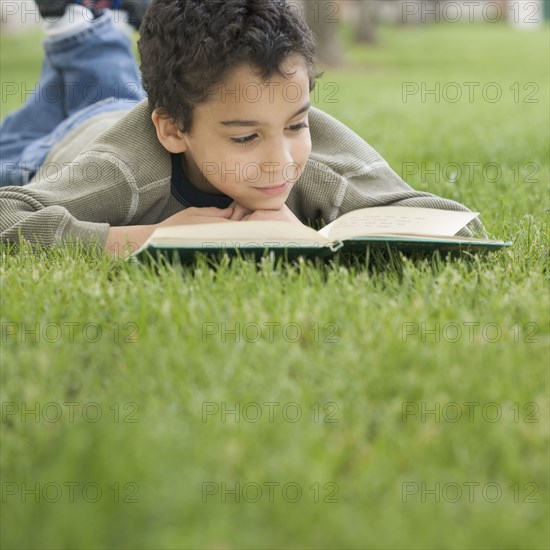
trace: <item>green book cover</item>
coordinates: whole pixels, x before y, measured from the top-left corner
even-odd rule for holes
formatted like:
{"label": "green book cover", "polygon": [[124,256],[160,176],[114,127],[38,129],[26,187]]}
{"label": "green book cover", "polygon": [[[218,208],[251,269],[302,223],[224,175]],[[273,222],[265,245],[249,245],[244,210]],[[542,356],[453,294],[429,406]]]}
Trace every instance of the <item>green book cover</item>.
{"label": "green book cover", "polygon": [[162,257],[177,257],[184,263],[194,262],[195,254],[241,256],[259,258],[265,255],[293,260],[298,257],[311,258],[321,258],[333,255],[340,251],[359,254],[369,249],[399,250],[408,253],[428,253],[439,251],[443,253],[480,252],[494,251],[512,245],[508,242],[455,236],[458,232],[479,214],[471,212],[444,211],[433,209],[402,207],[375,207],[350,212],[318,231],[306,226],[278,221],[253,221],[159,227],[142,247],[129,257],[129,261],[140,261]]}

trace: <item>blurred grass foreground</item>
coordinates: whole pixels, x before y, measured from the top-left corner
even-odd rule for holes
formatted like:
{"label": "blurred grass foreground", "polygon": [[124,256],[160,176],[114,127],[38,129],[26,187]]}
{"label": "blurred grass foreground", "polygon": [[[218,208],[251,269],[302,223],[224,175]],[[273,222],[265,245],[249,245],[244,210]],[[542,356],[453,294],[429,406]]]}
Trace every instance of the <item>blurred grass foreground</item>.
{"label": "blurred grass foreground", "polygon": [[[514,241],[513,248],[490,256],[458,259],[401,260],[384,267],[336,262],[326,266],[221,263],[215,271],[202,262],[193,270],[172,266],[151,269],[63,251],[2,253],[1,399],[2,403],[2,548],[549,548],[549,437],[548,149],[548,27],[522,34],[503,24],[443,24],[433,26],[381,27],[374,47],[352,44],[350,28],[341,28],[347,54],[341,67],[327,70],[314,95],[315,103],[347,124],[372,144],[413,187],[455,199],[480,212],[491,236]],[[41,56],[39,35],[7,35],[0,38],[2,86],[15,84],[20,92],[2,98],[3,115],[17,107],[37,79]]]}

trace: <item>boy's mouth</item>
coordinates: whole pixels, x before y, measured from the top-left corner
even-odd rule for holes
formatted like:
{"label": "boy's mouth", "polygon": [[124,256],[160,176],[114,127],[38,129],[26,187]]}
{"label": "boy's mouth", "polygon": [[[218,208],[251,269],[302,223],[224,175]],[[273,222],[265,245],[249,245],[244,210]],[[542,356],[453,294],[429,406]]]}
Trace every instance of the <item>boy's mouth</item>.
{"label": "boy's mouth", "polygon": [[289,186],[289,182],[285,182],[274,186],[262,187],[252,187],[262,193],[269,195],[278,195],[283,193],[287,191]]}

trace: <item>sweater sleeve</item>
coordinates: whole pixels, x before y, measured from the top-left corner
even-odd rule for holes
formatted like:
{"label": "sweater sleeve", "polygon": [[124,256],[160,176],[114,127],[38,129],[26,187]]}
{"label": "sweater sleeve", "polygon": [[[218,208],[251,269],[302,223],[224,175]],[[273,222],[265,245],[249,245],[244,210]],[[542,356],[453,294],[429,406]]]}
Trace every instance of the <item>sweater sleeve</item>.
{"label": "sweater sleeve", "polygon": [[[446,210],[469,211],[463,204],[424,192],[418,192],[408,185],[367,142],[346,126],[326,113],[313,108],[310,114],[310,123],[312,142],[312,153],[304,171],[293,200],[302,217],[310,219],[319,218],[328,223],[348,212],[363,208],[382,206],[401,206],[430,208]],[[471,222],[456,235],[462,236],[486,236],[482,222],[476,219]],[[299,208],[306,204],[310,207]]]}
{"label": "sweater sleeve", "polygon": [[85,244],[104,247],[110,225],[117,226],[128,225],[137,210],[138,197],[137,186],[132,173],[118,158],[108,153],[92,151],[79,157],[58,172],[39,179],[23,187],[5,187],[0,189],[0,242],[18,243],[20,234],[24,240],[47,247],[57,244],[80,240]]}

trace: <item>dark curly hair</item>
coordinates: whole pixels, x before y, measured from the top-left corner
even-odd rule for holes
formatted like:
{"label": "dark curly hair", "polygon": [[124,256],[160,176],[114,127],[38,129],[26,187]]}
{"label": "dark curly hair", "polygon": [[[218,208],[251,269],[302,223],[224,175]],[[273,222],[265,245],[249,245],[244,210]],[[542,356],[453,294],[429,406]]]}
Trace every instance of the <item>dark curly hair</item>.
{"label": "dark curly hair", "polygon": [[182,131],[189,132],[192,126],[193,110],[197,104],[206,102],[211,91],[227,79],[229,71],[246,62],[256,68],[261,78],[268,79],[275,73],[286,77],[280,66],[289,55],[296,54],[302,56],[306,63],[312,92],[317,76],[315,65],[315,43],[312,33],[294,6],[283,0],[153,0],[140,27],[139,47],[143,85],[148,94],[150,110],[171,118],[179,124]]}

